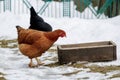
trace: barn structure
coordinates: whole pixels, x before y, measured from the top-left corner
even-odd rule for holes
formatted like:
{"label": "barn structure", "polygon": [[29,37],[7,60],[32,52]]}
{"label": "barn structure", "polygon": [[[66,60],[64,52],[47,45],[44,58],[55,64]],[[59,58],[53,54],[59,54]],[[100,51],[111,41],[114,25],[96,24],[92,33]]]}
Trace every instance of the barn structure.
{"label": "barn structure", "polygon": [[29,9],[32,5],[35,8],[38,13],[38,14],[50,17],[77,17],[90,19],[93,18],[110,17],[108,18],[116,16],[120,14],[120,0],[0,0],[0,13],[3,12],[7,11],[8,10],[14,13],[15,14],[29,14]]}

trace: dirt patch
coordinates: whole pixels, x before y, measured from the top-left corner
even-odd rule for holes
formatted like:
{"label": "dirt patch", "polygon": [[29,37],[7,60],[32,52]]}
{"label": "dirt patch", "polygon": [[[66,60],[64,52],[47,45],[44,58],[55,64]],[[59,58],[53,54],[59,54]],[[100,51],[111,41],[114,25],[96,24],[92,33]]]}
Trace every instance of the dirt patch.
{"label": "dirt patch", "polygon": [[57,63],[53,63],[45,65],[45,66],[52,67],[56,67],[60,66],[59,62],[55,62]]}
{"label": "dirt patch", "polygon": [[79,73],[79,72],[83,70],[76,70],[78,71],[69,72],[71,73],[65,73],[61,75],[68,76]]}
{"label": "dirt patch", "polygon": [[89,68],[91,70],[88,72],[98,72],[104,74],[108,73],[109,72],[120,70],[120,66],[110,65],[112,66],[101,66],[95,65],[87,66],[85,65],[89,63],[82,63],[78,64],[74,63],[76,64],[70,65],[77,68]]}
{"label": "dirt patch", "polygon": [[105,66],[101,67],[101,66],[94,65],[92,66],[87,67],[92,71],[90,72],[97,72],[105,74],[109,72],[120,70],[120,66]]}
{"label": "dirt patch", "polygon": [[0,72],[0,80],[7,80],[4,78],[4,74]]}
{"label": "dirt patch", "polygon": [[108,79],[116,78],[120,78],[120,73],[116,74],[112,75],[113,76]]}
{"label": "dirt patch", "polygon": [[0,47],[3,48],[17,48],[18,47],[17,40],[18,39],[6,40],[2,39],[4,40],[0,40]]}

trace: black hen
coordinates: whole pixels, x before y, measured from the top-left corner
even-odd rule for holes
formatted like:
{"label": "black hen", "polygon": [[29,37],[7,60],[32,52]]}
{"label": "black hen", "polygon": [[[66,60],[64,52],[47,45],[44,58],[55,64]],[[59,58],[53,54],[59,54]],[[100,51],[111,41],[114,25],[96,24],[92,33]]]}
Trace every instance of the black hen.
{"label": "black hen", "polygon": [[30,10],[30,17],[31,15],[30,20],[30,25],[29,29],[33,29],[41,31],[52,31],[52,29],[51,25],[50,25],[47,23],[39,16],[38,15],[35,11],[33,7],[31,7]]}

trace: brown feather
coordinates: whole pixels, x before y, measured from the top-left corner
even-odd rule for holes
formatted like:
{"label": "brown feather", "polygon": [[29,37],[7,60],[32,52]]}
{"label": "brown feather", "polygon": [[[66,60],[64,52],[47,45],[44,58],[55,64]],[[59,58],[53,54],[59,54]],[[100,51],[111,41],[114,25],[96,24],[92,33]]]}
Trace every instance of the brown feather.
{"label": "brown feather", "polygon": [[33,58],[41,56],[42,54],[43,53],[49,49],[60,36],[60,33],[66,33],[62,30],[56,30],[52,32],[46,32],[29,29],[25,29],[20,27],[17,27],[18,35],[18,39],[19,47],[20,51],[24,54],[22,55],[25,55],[32,59]]}

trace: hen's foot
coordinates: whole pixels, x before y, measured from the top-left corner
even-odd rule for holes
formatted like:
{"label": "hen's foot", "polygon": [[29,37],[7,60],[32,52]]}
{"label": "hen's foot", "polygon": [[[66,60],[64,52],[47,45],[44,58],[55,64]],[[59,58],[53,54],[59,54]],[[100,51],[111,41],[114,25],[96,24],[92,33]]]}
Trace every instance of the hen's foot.
{"label": "hen's foot", "polygon": [[29,64],[29,67],[32,68],[39,66],[34,64]]}
{"label": "hen's foot", "polygon": [[42,62],[37,65],[41,66],[39,65],[44,65],[46,63],[42,63]]}
{"label": "hen's foot", "polygon": [[32,59],[30,59],[29,67],[32,68],[39,66],[37,65],[33,64]]}
{"label": "hen's foot", "polygon": [[37,58],[35,58],[37,62],[38,67],[39,66],[45,64],[43,63]]}

